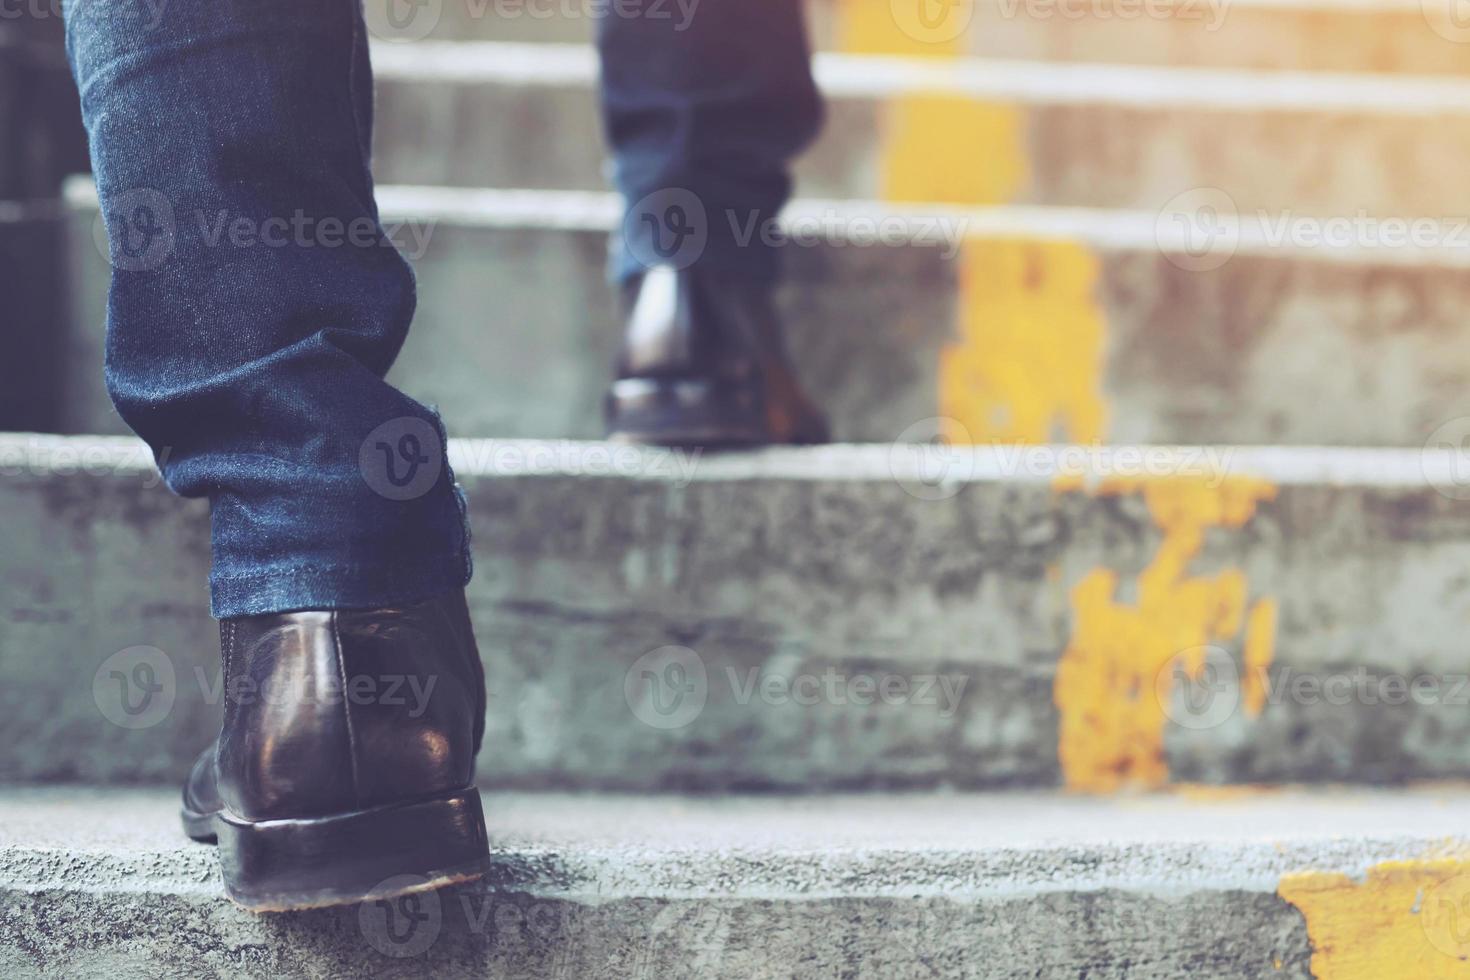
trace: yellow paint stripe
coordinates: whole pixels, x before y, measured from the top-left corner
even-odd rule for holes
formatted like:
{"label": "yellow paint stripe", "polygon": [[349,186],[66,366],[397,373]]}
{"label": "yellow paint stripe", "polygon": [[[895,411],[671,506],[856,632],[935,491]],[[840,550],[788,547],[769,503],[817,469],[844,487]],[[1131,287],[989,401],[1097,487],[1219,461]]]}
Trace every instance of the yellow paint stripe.
{"label": "yellow paint stripe", "polygon": [[[1265,704],[1264,675],[1273,655],[1277,605],[1268,598],[1249,605],[1245,573],[1231,568],[1209,577],[1187,574],[1209,527],[1240,527],[1275,489],[1259,481],[1201,478],[1104,485],[1093,493],[1143,493],[1163,536],[1158,552],[1136,582],[1137,602],[1119,602],[1117,573],[1102,567],[1084,576],[1072,590],[1074,635],[1059,665],[1053,694],[1060,713],[1059,761],[1069,788],[1104,792],[1126,785],[1159,786],[1169,779],[1162,748],[1166,717],[1154,682],[1176,655],[1195,648],[1185,667],[1196,674],[1204,668],[1204,646],[1241,637],[1245,712],[1254,717]],[[1101,443],[1106,437],[1109,412],[1104,393],[1107,329],[1098,294],[1100,261],[1078,241],[972,240],[965,245],[959,279],[956,339],[942,350],[938,367],[938,411],[977,442],[1038,443],[1058,441]],[[880,195],[889,201],[983,205],[1011,203],[1023,194],[1030,170],[1024,110],[934,92],[898,98],[881,109]],[[969,0],[841,0],[838,43],[853,53],[955,56],[966,47],[961,25],[974,12]]]}
{"label": "yellow paint stripe", "polygon": [[1000,204],[1013,202],[1023,190],[1027,172],[1022,112],[1016,105],[989,103],[960,96],[940,94],[914,94],[894,99],[883,108],[880,195],[889,201],[975,205]]}
{"label": "yellow paint stripe", "polygon": [[[1101,441],[1107,417],[1100,393],[1105,322],[1095,296],[1098,262],[1080,242],[974,241],[965,244],[961,269],[955,342],[941,352],[937,383],[939,416],[953,419],[975,442]],[[1029,173],[1024,111],[1016,105],[989,103],[947,93],[918,93],[895,98],[879,108],[878,195],[887,201],[972,206],[1012,203],[1023,194]],[[841,0],[838,9],[840,46],[851,53],[955,57],[965,49],[964,29],[974,13],[972,0]]]}
{"label": "yellow paint stripe", "polygon": [[1340,873],[1306,872],[1285,875],[1278,885],[1278,895],[1302,911],[1313,950],[1310,969],[1317,980],[1390,980],[1395,977],[1434,980],[1470,977],[1470,862],[1460,857],[1385,862],[1371,867],[1360,882]]}
{"label": "yellow paint stripe", "polygon": [[1245,638],[1242,651],[1243,699],[1247,716],[1254,718],[1260,715],[1266,704],[1268,671],[1273,660],[1278,612],[1278,606],[1275,598],[1263,598],[1255,603],[1247,620]]}
{"label": "yellow paint stripe", "polygon": [[1038,443],[1057,441],[1092,443],[1103,440],[1108,414],[1101,390],[1106,319],[1094,296],[1099,267],[1096,257],[1084,246],[1065,242],[979,241],[968,242],[962,258],[958,339],[940,352],[939,415],[957,420],[977,442]]}
{"label": "yellow paint stripe", "polygon": [[974,11],[973,0],[839,0],[836,11],[837,23],[836,41],[838,49],[849,53],[910,56],[915,57],[953,57],[964,52]]}
{"label": "yellow paint stripe", "polygon": [[[1265,481],[1242,477],[1195,475],[1152,479],[1108,479],[1088,491],[1098,495],[1143,494],[1153,521],[1164,532],[1157,553],[1137,579],[1135,602],[1118,600],[1119,574],[1102,567],[1087,573],[1072,590],[1073,635],[1058,665],[1053,694],[1059,713],[1059,760],[1067,788],[1084,792],[1110,792],[1125,788],[1155,788],[1169,780],[1163,742],[1168,717],[1157,687],[1159,676],[1177,660],[1195,677],[1204,666],[1205,647],[1233,640],[1245,632],[1246,658],[1264,670],[1274,634],[1275,603],[1259,602],[1246,617],[1248,584],[1242,571],[1228,568],[1210,577],[1187,574],[1209,528],[1239,528],[1254,515],[1257,503],[1275,497],[1275,487]],[[1064,492],[1078,489],[1075,479],[1057,483]],[[1256,694],[1246,693],[1248,712]]]}

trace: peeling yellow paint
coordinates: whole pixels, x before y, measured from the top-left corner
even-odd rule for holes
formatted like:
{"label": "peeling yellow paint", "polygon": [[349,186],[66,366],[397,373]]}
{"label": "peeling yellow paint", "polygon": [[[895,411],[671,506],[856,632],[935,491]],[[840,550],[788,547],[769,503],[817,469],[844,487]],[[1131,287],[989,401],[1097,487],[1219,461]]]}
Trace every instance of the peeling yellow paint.
{"label": "peeling yellow paint", "polygon": [[1275,598],[1263,598],[1254,605],[1247,621],[1242,654],[1242,692],[1245,709],[1249,717],[1258,717],[1265,706],[1268,693],[1268,670],[1273,660],[1278,608]]}
{"label": "peeling yellow paint", "polygon": [[897,55],[915,57],[953,57],[962,53],[966,44],[966,34],[973,15],[973,0],[841,0],[836,6],[836,42],[839,50],[855,54]]}
{"label": "peeling yellow paint", "polygon": [[1305,872],[1285,875],[1278,884],[1278,894],[1302,912],[1312,946],[1311,971],[1316,980],[1433,980],[1470,977],[1470,863],[1460,857],[1385,862],[1371,867],[1361,882],[1339,873]]}
{"label": "peeling yellow paint", "polygon": [[[938,382],[939,416],[954,419],[974,442],[1042,443],[1054,439],[1094,443],[1102,440],[1107,417],[1100,389],[1106,321],[1095,294],[1098,259],[1082,244],[1073,242],[976,240],[965,243],[961,265],[955,342],[941,351]],[[895,98],[883,106],[878,156],[880,197],[887,201],[975,206],[1013,203],[1023,194],[1030,170],[1024,109],[1016,105],[991,103],[938,91]],[[842,0],[838,7],[840,45],[850,53],[959,56],[965,39],[950,29],[970,22],[973,0],[916,0],[899,4],[883,0]]]}
{"label": "peeling yellow paint", "polygon": [[[1268,598],[1248,607],[1245,573],[1228,569],[1208,578],[1186,574],[1208,527],[1240,527],[1275,490],[1261,481],[1181,479],[1100,486],[1099,493],[1143,493],[1164,537],[1156,556],[1139,578],[1135,605],[1117,600],[1117,573],[1097,568],[1072,589],[1075,633],[1058,669],[1054,698],[1061,713],[1060,757],[1069,787],[1103,792],[1125,785],[1157,786],[1168,780],[1162,745],[1166,717],[1155,689],[1155,677],[1176,654],[1242,636],[1244,710],[1254,716],[1266,703],[1264,677],[1273,655],[1277,605]],[[1092,444],[1105,440],[1109,413],[1103,391],[1107,318],[1097,295],[1101,263],[1081,242],[973,239],[965,243],[960,264],[956,340],[941,351],[938,369],[938,412],[977,442],[1022,443],[1072,442]],[[887,201],[984,205],[1012,203],[1025,192],[1030,166],[1024,109],[934,92],[898,98],[883,108],[879,163],[880,195]],[[842,0],[837,9],[839,46],[852,53],[954,57],[963,52],[973,0],[924,0],[900,5],[883,0]],[[1205,667],[1201,649],[1183,664],[1196,675]],[[1067,489],[1082,487],[1080,476]]]}
{"label": "peeling yellow paint", "polygon": [[962,96],[934,94],[899,97],[885,105],[881,149],[880,195],[888,201],[980,205],[1010,203],[1023,191],[1027,173],[1022,114],[1016,106],[983,102]]}
{"label": "peeling yellow paint", "polygon": [[1064,242],[974,240],[967,244],[962,260],[959,340],[940,352],[939,415],[959,421],[975,441],[1038,443],[1061,441],[1092,443],[1102,441],[1108,416],[1101,389],[1105,319],[1093,293],[1099,272],[1097,258],[1083,246]]}
{"label": "peeling yellow paint", "polygon": [[[1151,562],[1138,577],[1135,603],[1118,601],[1118,573],[1102,567],[1086,574],[1072,590],[1073,636],[1058,665],[1053,694],[1060,715],[1059,760],[1067,787],[1077,791],[1108,792],[1126,787],[1153,788],[1169,779],[1162,746],[1167,710],[1155,687],[1159,676],[1176,659],[1195,678],[1205,666],[1206,647],[1245,634],[1246,656],[1264,671],[1271,651],[1276,606],[1263,598],[1247,611],[1248,585],[1243,571],[1228,568],[1210,576],[1190,576],[1187,567],[1201,549],[1208,528],[1240,528],[1254,515],[1257,503],[1275,497],[1275,488],[1266,481],[1244,477],[1184,475],[1153,479],[1107,478],[1089,491],[1100,496],[1142,493],[1163,538]],[[1256,704],[1256,691],[1246,694],[1247,709]],[[1071,478],[1057,486],[1072,490],[1078,483]]]}

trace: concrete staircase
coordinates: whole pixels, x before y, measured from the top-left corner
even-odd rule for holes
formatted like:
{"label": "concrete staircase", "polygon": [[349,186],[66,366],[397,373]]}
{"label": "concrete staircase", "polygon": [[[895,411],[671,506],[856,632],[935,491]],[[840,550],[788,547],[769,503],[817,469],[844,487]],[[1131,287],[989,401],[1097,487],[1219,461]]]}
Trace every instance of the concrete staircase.
{"label": "concrete staircase", "polygon": [[[107,275],[90,181],[77,178],[43,227],[64,241],[72,315],[56,337],[61,373],[20,393],[55,401],[60,435],[0,434],[0,972],[7,976],[1224,977],[1470,977],[1470,947],[1456,918],[1470,892],[1470,670],[1466,658],[1470,403],[1470,195],[1456,178],[1470,148],[1470,52],[1448,7],[1383,0],[1146,4],[976,0],[937,9],[970,25],[948,41],[914,28],[901,4],[819,0],[810,7],[832,119],[784,219],[794,353],[850,445],[729,455],[639,450],[592,441],[617,325],[602,265],[620,210],[603,185],[586,6],[428,1],[370,8],[380,100],[377,152],[383,214],[419,272],[421,313],[393,380],[444,409],[474,528],[477,572],[469,596],[492,693],[481,769],[497,862],[486,883],[398,902],[257,919],[221,898],[210,848],[185,841],[174,826],[174,783],[219,724],[217,640],[205,610],[208,514],[161,487],[144,448],[123,431],[99,384]],[[0,211],[0,244],[28,241],[30,213]]]}
{"label": "concrete staircase", "polygon": [[[814,43],[821,50],[909,56],[1011,58],[1060,63],[1097,63],[1450,75],[1470,72],[1462,45],[1468,34],[1449,5],[1415,0],[1160,0],[1149,4],[1132,0],[962,0],[926,11],[881,0],[807,0],[808,20]],[[601,18],[625,7],[609,0],[426,0],[393,8],[379,2],[369,6],[369,27],[375,37],[386,42],[483,41],[582,43],[591,39]],[[659,7],[676,25],[697,12],[699,0],[671,0]]]}
{"label": "concrete staircase", "polygon": [[64,175],[86,167],[86,147],[79,116],[78,100],[68,74],[61,38],[61,22],[54,17],[29,18],[23,4],[0,11],[0,177],[0,293],[0,429],[54,429],[60,422],[57,411],[64,358],[60,349],[68,312],[63,293],[64,215],[59,196]]}
{"label": "concrete staircase", "polygon": [[[173,795],[158,790],[14,790],[0,799],[0,935],[26,938],[0,951],[7,976],[54,976],[709,977],[715,976],[1034,977],[1263,977],[1356,976],[1357,966],[1403,968],[1373,976],[1453,977],[1464,961],[1454,910],[1470,885],[1447,857],[1405,864],[1405,855],[1445,854],[1443,838],[1470,821],[1470,797],[1463,791],[1287,793],[1211,801],[1174,797],[1118,801],[1046,794],[685,798],[496,794],[487,801],[497,868],[482,884],[370,905],[257,918],[218,897],[211,851],[176,836]],[[1378,921],[1348,910],[1391,910],[1413,903],[1418,893],[1424,912]]]}

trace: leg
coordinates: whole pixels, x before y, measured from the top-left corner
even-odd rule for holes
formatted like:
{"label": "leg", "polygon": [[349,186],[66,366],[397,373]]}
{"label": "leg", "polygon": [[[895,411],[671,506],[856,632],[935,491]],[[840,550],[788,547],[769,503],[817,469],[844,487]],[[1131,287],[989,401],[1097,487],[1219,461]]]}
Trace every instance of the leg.
{"label": "leg", "polygon": [[733,444],[823,441],[826,423],[797,386],[769,296],[779,269],[772,237],[754,232],[775,218],[791,192],[790,160],[816,135],[823,110],[812,79],[800,0],[704,0],[683,5],[651,2],[616,5],[599,24],[605,127],[615,160],[616,181],[628,207],[622,234],[614,237],[614,276],[622,284],[629,324],[616,380],[608,399],[609,434],[614,438],[662,443]]}
{"label": "leg", "polygon": [[[413,276],[378,224],[369,169],[371,86],[360,0],[217,0],[169,5],[151,25],[129,18],[114,0],[73,0],[67,11],[69,53],[79,84],[114,271],[109,304],[106,381],[122,416],[151,446],[172,489],[211,500],[213,540],[212,599],[221,627],[226,702],[221,736],[199,758],[184,787],[183,822],[189,836],[218,843],[226,892],[256,911],[348,903],[475,877],[484,872],[488,846],[473,777],[485,713],[484,681],[462,589],[469,575],[468,536],[438,417],[385,383],[384,376],[403,342],[414,307]],[[427,693],[412,709],[391,693],[405,684]]]}
{"label": "leg", "polygon": [[[709,241],[703,259],[743,278],[773,280],[778,269],[774,251],[755,240],[743,249],[734,230],[775,217],[790,195],[789,163],[819,130],[823,110],[811,74],[801,0],[702,0],[685,5],[649,1],[615,5],[599,24],[605,127],[614,158],[617,185],[631,209],[651,195],[677,188],[693,193],[707,213]],[[628,226],[635,239],[619,258],[615,275],[624,280],[644,270],[640,257],[658,253],[647,240],[657,223],[634,221]]]}
{"label": "leg", "polygon": [[310,608],[370,607],[423,598],[463,586],[470,570],[466,534],[437,416],[382,380],[405,338],[415,302],[413,276],[379,227],[367,161],[372,90],[358,0],[234,0],[170,5],[153,23],[128,18],[105,0],[73,0],[68,10],[68,50],[78,81],[114,263],[108,322],[106,383],[122,417],[152,446],[169,486],[184,496],[208,496],[213,516],[213,610],[219,618]]}

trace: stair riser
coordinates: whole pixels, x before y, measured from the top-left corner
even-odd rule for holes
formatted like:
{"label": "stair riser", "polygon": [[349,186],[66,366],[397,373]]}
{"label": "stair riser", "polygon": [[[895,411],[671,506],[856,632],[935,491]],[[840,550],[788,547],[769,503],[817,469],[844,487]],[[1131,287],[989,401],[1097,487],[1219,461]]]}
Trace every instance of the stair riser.
{"label": "stair riser", "polygon": [[[0,132],[5,133],[5,145],[0,148],[0,200],[44,199],[56,196],[64,176],[88,168],[85,137],[81,126],[78,98],[66,65],[59,22],[52,20],[15,19],[27,4],[8,9],[0,22]],[[23,44],[11,31],[23,26],[32,36]]]}
{"label": "stair riser", "polygon": [[[847,94],[832,97],[825,133],[796,166],[801,193],[810,197],[1158,209],[1177,195],[1196,188],[1219,188],[1244,212],[1291,210],[1300,215],[1470,216],[1470,190],[1442,178],[1470,155],[1470,115],[1459,109],[1425,116],[1411,111],[1377,113],[1352,109],[1283,109],[1230,104],[1137,104],[1122,92],[1114,99],[1101,75],[1097,90],[1067,103],[1033,104],[981,97],[940,100],[896,93],[883,99]],[[606,186],[602,129],[590,80],[584,85],[431,82],[380,69],[374,169],[382,183],[558,189],[601,189]],[[1184,76],[1175,84],[1188,91],[1197,83]]]}
{"label": "stair riser", "polygon": [[[1433,28],[1417,8],[1322,10],[1295,4],[1264,6],[1190,1],[1169,12],[1162,4],[1124,3],[1112,8],[1105,4],[1032,0],[978,2],[971,8],[969,24],[948,44],[928,44],[906,36],[888,14],[886,2],[875,0],[867,17],[855,17],[862,3],[809,2],[809,25],[817,48],[871,53],[934,54],[964,53],[982,57],[1111,63],[1450,74],[1470,72],[1464,49]],[[505,0],[499,4],[474,0],[446,0],[441,4],[422,4],[414,17],[392,25],[370,8],[369,22],[377,38],[391,42],[460,40],[574,43],[592,40],[599,21],[596,12],[612,5],[591,0]],[[661,6],[676,24],[684,21],[688,6],[671,1]]]}
{"label": "stair riser", "polygon": [[[475,532],[477,572],[469,593],[492,692],[481,776],[489,786],[671,788],[1055,784],[1067,776],[1104,789],[1086,763],[1066,769],[1059,760],[1060,724],[1094,688],[1057,682],[1058,664],[1082,634],[1074,585],[1104,568],[1118,574],[1117,603],[1131,604],[1139,572],[1158,555],[1162,537],[1138,495],[1100,496],[1054,490],[1044,481],[973,482],[944,500],[922,500],[891,478],[790,479],[737,468],[680,485],[659,479],[470,473],[462,466]],[[1257,718],[1238,705],[1202,728],[1164,722],[1158,732],[1174,780],[1381,780],[1470,775],[1470,737],[1461,640],[1470,602],[1455,586],[1470,538],[1466,509],[1426,486],[1282,485],[1241,529],[1213,528],[1187,571],[1197,590],[1225,569],[1239,569],[1249,605],[1277,604],[1272,675],[1280,681]],[[3,594],[0,779],[174,780],[213,733],[218,715],[204,694],[217,680],[217,639],[205,612],[206,520],[200,503],[180,503],[136,472],[54,475],[29,468],[0,482],[10,541],[0,555]],[[117,697],[102,665],[112,653],[141,645],[159,648],[178,690],[171,708],[152,726],[129,731],[103,714]],[[1350,676],[1360,667],[1377,677],[1434,674],[1443,686],[1434,702],[1293,695],[1291,676]],[[693,649],[707,674],[681,710],[659,686],[668,662],[644,656],[669,644]],[[1190,600],[1182,595],[1154,614],[1190,634]],[[1227,663],[1241,663],[1246,635],[1237,626],[1215,641]],[[886,702],[849,682],[905,684]],[[1139,720],[1158,710],[1145,691],[1136,706]],[[842,681],[834,695],[818,684],[830,674]],[[764,682],[747,696],[739,689],[755,676]],[[596,465],[584,446],[573,459]]]}
{"label": "stair riser", "polygon": [[[65,222],[58,202],[19,204],[0,200],[0,269],[6,270],[0,307],[0,430],[51,430],[61,425],[61,380],[67,369],[63,366],[69,352],[63,347],[67,338],[80,337],[85,347],[84,364],[95,365],[100,352],[85,331],[56,330],[58,324],[65,325],[74,312],[63,299],[63,287],[56,272],[65,267],[66,245]],[[108,413],[92,412],[91,416],[105,419]]]}
{"label": "stair riser", "polygon": [[426,917],[410,928],[394,919],[402,946],[391,945],[382,910],[372,906],[258,918],[214,900],[162,895],[0,892],[0,935],[29,937],[25,946],[0,947],[0,963],[11,976],[154,975],[261,978],[349,975],[386,977],[561,978],[571,976],[902,976],[992,978],[1044,975],[1150,980],[1207,976],[1309,978],[1310,945],[1300,914],[1275,896],[1224,891],[1163,898],[1135,892],[1069,892],[1009,900],[887,899],[600,899],[596,902],[450,890],[417,901],[410,911]]}
{"label": "stair riser", "polygon": [[[797,364],[834,419],[837,436],[845,441],[891,441],[939,413],[961,420],[970,439],[1266,444],[1422,446],[1441,423],[1470,414],[1470,280],[1458,269],[1335,261],[1318,253],[1236,254],[1216,270],[1197,272],[1149,245],[1049,244],[1020,232],[1016,239],[975,238],[952,260],[939,247],[789,247],[783,250],[789,278],[783,295]],[[605,236],[599,232],[526,227],[493,229],[443,222],[427,226],[428,246],[417,262],[419,307],[415,330],[391,377],[414,396],[441,405],[455,434],[587,438],[601,435],[601,404],[620,331],[614,296],[605,283]],[[124,432],[100,384],[108,270],[91,237],[94,214],[82,210],[71,235],[71,268],[76,291],[62,432]],[[1036,346],[1015,342],[1050,330]],[[1095,288],[1076,285],[1077,278],[1094,275]],[[1077,398],[1087,418],[1068,414]],[[978,272],[964,280],[970,255]]]}

